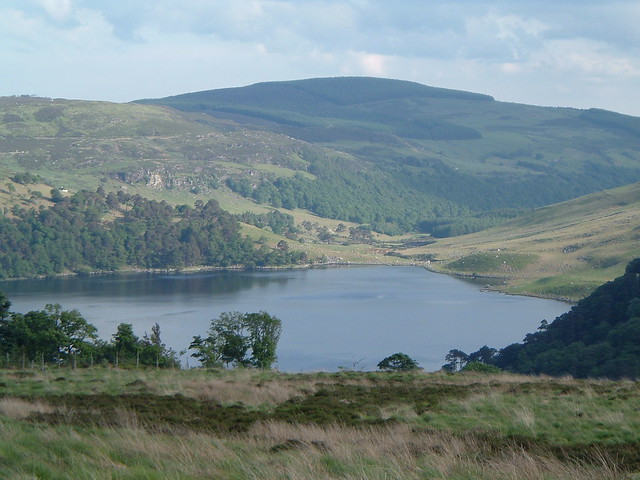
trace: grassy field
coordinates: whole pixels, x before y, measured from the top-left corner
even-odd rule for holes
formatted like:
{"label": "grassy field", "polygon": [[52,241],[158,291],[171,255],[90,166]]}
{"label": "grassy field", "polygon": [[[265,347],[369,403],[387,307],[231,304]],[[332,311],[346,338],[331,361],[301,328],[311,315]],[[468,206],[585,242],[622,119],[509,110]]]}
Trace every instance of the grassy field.
{"label": "grassy field", "polygon": [[582,298],[599,285],[622,274],[629,261],[640,256],[640,183],[590,195],[567,202],[542,208],[500,226],[473,234],[438,240],[433,244],[402,252],[407,255],[422,253],[432,253],[438,261],[431,263],[430,267],[439,272],[469,275],[504,277],[506,284],[499,287],[513,294],[560,297],[570,300]]}
{"label": "grassy field", "polygon": [[0,372],[0,477],[15,479],[318,479],[334,478],[355,479],[547,480],[616,480],[640,478],[640,389],[635,382],[595,380],[586,381],[505,375],[358,372],[287,374],[250,370],[221,371],[201,370],[176,371],[92,369],[78,370],[54,369],[44,372],[29,370],[7,370]]}

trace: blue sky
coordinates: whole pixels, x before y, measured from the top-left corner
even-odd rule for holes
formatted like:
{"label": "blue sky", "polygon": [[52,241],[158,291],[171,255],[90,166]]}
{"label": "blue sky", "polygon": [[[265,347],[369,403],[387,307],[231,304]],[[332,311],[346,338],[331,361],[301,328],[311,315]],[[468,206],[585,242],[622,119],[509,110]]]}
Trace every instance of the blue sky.
{"label": "blue sky", "polygon": [[416,81],[424,84],[490,94],[498,100],[530,104],[584,108],[597,107],[640,116],[640,5],[639,1],[593,0],[519,0],[497,1],[471,0],[231,0],[1,0],[0,7],[0,95],[33,94],[43,96],[124,102],[136,99],[279,80],[337,76],[364,75]]}

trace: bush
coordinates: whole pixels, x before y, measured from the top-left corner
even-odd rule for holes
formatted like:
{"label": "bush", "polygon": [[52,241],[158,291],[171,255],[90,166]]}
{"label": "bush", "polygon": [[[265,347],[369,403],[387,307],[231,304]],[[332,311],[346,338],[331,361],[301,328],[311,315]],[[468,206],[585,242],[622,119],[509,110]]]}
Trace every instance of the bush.
{"label": "bush", "polygon": [[489,364],[477,361],[473,361],[466,364],[461,370],[463,372],[491,373],[500,373],[503,371],[499,367]]}

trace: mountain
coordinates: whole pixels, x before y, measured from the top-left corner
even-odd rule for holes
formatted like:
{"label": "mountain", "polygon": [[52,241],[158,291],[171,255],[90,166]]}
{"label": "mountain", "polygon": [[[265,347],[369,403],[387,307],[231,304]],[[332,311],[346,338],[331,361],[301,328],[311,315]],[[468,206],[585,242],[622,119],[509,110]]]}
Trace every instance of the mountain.
{"label": "mountain", "polygon": [[[250,197],[279,205],[303,207],[325,215],[371,224],[378,230],[393,233],[398,224],[442,238],[482,230],[474,235],[454,236],[420,248],[401,250],[401,255],[435,259],[430,268],[446,272],[506,278],[507,284],[498,287],[514,293],[560,297],[576,301],[607,280],[622,273],[626,264],[640,253],[637,248],[637,212],[640,207],[640,183],[617,189],[610,188],[636,181],[640,164],[640,119],[596,109],[546,108],[499,102],[488,96],[430,87],[410,82],[370,78],[332,78],[258,84],[247,87],[200,92],[151,101],[186,111],[198,112],[283,134],[349,155],[349,161],[357,161],[355,174],[346,158],[329,164],[312,161],[307,171],[315,174],[314,180],[252,178],[252,187],[235,188]],[[317,192],[318,180],[333,187]]]}
{"label": "mountain", "polygon": [[322,217],[370,225],[375,231],[393,234],[416,230],[436,236],[456,235],[488,228],[527,210],[640,180],[640,119],[605,111],[539,107],[499,102],[486,95],[425,86],[412,82],[373,78],[347,77],[264,83],[246,87],[208,91],[128,104],[19,97],[0,98],[0,173],[7,176],[26,171],[39,175],[53,185],[77,188],[126,189],[177,203],[215,197],[225,209],[263,209],[267,207],[308,210]]}
{"label": "mountain", "polygon": [[322,147],[337,154],[321,157],[306,157],[298,167],[314,177],[295,176],[284,179],[273,173],[259,174],[243,185],[241,177],[232,178],[230,186],[242,195],[279,206],[305,208],[324,216],[372,224],[376,230],[392,233],[416,229],[441,236],[464,233],[484,228],[525,209],[556,203],[590,193],[640,180],[640,119],[605,111],[537,107],[496,101],[490,96],[426,86],[411,82],[375,78],[346,77],[262,83],[245,87],[206,91],[140,102],[168,106],[181,111],[204,113],[219,120],[226,119],[258,131],[281,134]]}
{"label": "mountain", "polygon": [[[518,282],[513,292],[576,298],[594,289],[605,275],[619,274],[635,248],[633,207],[638,201],[633,186],[626,197],[607,204],[612,192],[588,198],[580,214],[579,203],[546,209],[549,205],[640,181],[640,119],[607,111],[540,107],[500,102],[486,95],[432,87],[404,81],[361,77],[346,77],[263,83],[245,87],[207,91],[127,104],[27,97],[0,97],[0,174],[8,178],[0,187],[0,203],[7,215],[15,208],[47,208],[50,187],[73,192],[84,189],[135,194],[176,205],[217,200],[222,209],[235,213],[266,213],[278,208],[292,215],[296,224],[312,228],[298,230],[316,254],[332,242],[329,257],[350,258],[345,250],[362,236],[348,233],[351,226],[389,234],[408,232],[448,238],[418,250],[418,258],[438,258],[433,267],[454,272],[485,275],[503,274]],[[499,254],[500,266],[485,265],[491,248],[519,255],[511,259]],[[385,243],[383,250],[412,255],[410,243]],[[244,227],[257,241],[265,235],[274,245],[281,240],[263,229]],[[627,206],[623,217],[627,223],[609,223],[616,202]],[[37,177],[38,184],[9,181],[27,174]],[[454,236],[486,229],[477,236]],[[485,230],[504,223],[503,230]],[[520,214],[534,212],[518,221]]]}

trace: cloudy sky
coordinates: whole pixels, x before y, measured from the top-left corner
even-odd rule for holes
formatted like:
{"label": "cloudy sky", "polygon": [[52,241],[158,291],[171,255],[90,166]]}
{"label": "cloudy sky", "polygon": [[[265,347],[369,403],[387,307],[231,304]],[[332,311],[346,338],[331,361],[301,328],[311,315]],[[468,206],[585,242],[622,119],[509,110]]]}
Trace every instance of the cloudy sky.
{"label": "cloudy sky", "polygon": [[119,102],[268,81],[320,77],[361,75],[412,80],[428,85],[490,94],[498,100],[532,104],[584,108],[597,107],[640,116],[640,1],[634,0],[298,0],[0,0],[0,95],[35,94],[41,96],[115,101]]}

